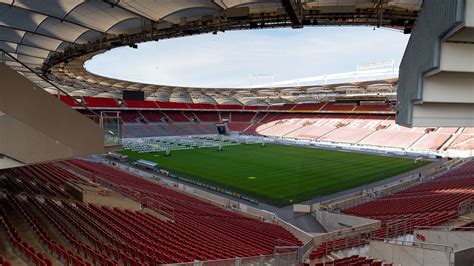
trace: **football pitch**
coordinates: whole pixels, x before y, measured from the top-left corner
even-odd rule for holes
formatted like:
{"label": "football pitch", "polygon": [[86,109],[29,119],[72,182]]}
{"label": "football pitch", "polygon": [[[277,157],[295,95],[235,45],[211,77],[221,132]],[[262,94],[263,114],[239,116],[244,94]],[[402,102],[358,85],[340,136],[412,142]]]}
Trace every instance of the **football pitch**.
{"label": "football pitch", "polygon": [[148,153],[140,153],[125,149],[121,153],[129,156],[130,161],[141,159],[158,163],[160,168],[213,185],[250,196],[275,206],[283,206],[361,186],[404,173],[425,165],[430,162],[420,162],[416,164],[410,159],[346,152],[272,144],[268,144],[264,147],[256,144],[241,144],[243,145],[227,146],[221,152],[216,148],[207,148],[172,151],[170,157],[165,157],[164,152]]}

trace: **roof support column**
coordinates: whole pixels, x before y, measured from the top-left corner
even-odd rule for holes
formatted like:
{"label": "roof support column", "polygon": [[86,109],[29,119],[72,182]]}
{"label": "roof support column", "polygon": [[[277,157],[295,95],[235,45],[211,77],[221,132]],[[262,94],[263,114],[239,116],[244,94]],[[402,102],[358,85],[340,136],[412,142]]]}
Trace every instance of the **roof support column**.
{"label": "roof support column", "polygon": [[292,24],[292,28],[302,28],[303,26],[301,13],[302,11],[301,1],[299,0],[281,0],[282,5],[284,8],[289,17]]}

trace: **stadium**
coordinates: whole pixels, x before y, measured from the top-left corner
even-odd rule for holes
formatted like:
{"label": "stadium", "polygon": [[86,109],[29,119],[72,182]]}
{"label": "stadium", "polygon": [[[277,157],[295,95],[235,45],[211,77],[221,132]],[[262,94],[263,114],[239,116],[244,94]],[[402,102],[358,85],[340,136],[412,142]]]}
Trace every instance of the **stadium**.
{"label": "stadium", "polygon": [[[474,0],[153,0],[111,0],[93,1],[71,0],[0,0],[0,195],[0,265],[136,266],[141,265],[297,265],[302,266],[355,265],[474,265],[474,71]],[[276,30],[326,27],[333,32],[338,26],[351,28],[364,27],[389,29],[409,38],[399,67],[393,60],[379,60],[359,65],[354,71],[278,80],[267,74],[249,75],[249,79],[272,79],[268,82],[241,86],[179,86],[113,77],[91,71],[86,66],[101,56],[125,47],[138,50],[142,44],[172,40],[194,43],[190,36],[216,35],[233,32]],[[343,55],[334,62],[344,65]]]}

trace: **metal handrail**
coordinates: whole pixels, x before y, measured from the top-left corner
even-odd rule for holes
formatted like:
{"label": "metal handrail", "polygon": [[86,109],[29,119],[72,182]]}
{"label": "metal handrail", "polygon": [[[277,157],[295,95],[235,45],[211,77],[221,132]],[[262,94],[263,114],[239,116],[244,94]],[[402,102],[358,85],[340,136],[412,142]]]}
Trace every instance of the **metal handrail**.
{"label": "metal handrail", "polygon": [[[153,208],[152,210],[154,210],[163,215],[173,220],[174,220],[175,216],[175,208],[174,208],[171,206],[157,200],[150,197],[144,196],[146,197],[142,197],[141,202],[142,206],[143,205],[151,206],[145,203],[148,200],[158,203],[157,209]],[[164,207],[171,209],[172,212],[170,213],[162,209]],[[156,206],[152,206],[150,207],[154,207]]]}
{"label": "metal handrail", "polygon": [[309,241],[298,249],[298,259],[300,263],[304,263],[306,260],[306,256],[309,251],[313,250],[314,246],[314,242],[315,241],[311,240]]}
{"label": "metal handrail", "polygon": [[456,230],[462,231],[462,229],[465,229],[474,231],[474,226],[467,226],[469,227],[463,226],[416,226],[415,225],[414,230],[432,230],[451,231],[458,231]]}
{"label": "metal handrail", "polygon": [[253,259],[258,260],[262,258],[275,258],[273,259],[281,258],[285,256],[289,256],[296,255],[296,252],[288,252],[286,253],[280,253],[269,255],[252,256],[248,257],[237,257],[225,259],[210,260],[200,261],[186,262],[182,263],[164,264],[163,265],[176,265],[180,266],[185,265],[199,265],[214,264],[219,265],[219,262],[223,262],[241,260],[239,261]]}
{"label": "metal handrail", "polygon": [[[436,243],[430,243],[415,241],[400,239],[379,238],[373,238],[370,240],[382,241],[389,244],[398,245],[411,246],[420,247],[424,249],[437,250],[445,251],[448,252],[452,252],[454,251],[454,247],[449,245],[445,245]],[[407,244],[412,244],[410,245],[405,245]]]}

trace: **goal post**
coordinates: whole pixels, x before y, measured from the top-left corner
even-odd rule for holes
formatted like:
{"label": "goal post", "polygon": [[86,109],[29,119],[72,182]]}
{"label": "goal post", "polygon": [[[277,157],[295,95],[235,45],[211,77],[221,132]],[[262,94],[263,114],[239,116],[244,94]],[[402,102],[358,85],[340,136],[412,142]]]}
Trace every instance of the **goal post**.
{"label": "goal post", "polygon": [[420,156],[420,157],[415,158],[414,163],[416,164],[420,162],[423,162],[424,160],[424,158]]}

